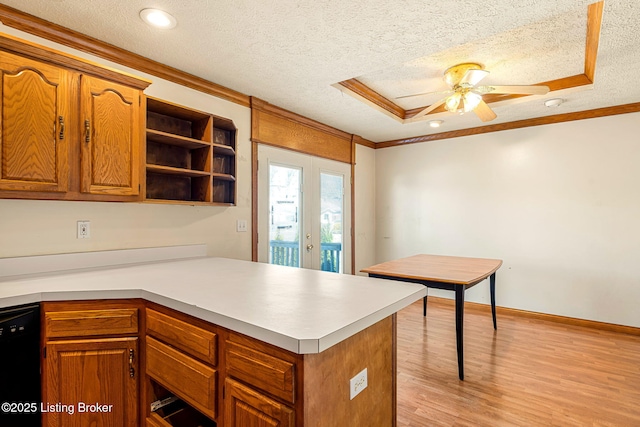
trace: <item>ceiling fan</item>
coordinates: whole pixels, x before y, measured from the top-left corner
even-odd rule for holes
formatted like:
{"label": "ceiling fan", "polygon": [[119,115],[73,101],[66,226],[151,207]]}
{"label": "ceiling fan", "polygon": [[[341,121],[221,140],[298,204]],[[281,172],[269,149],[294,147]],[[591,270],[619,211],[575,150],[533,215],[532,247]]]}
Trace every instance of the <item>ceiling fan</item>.
{"label": "ceiling fan", "polygon": [[415,114],[412,119],[422,117],[444,104],[444,108],[448,111],[461,113],[473,111],[483,122],[491,121],[497,117],[495,113],[482,98],[482,95],[490,93],[501,94],[543,95],[549,92],[549,87],[542,85],[520,85],[498,86],[494,85],[476,86],[481,80],[489,74],[482,65],[475,63],[461,63],[448,68],[444,73],[444,80],[451,89],[447,91],[437,92],[429,92],[398,97],[396,99],[406,98],[436,93],[440,93],[448,95]]}

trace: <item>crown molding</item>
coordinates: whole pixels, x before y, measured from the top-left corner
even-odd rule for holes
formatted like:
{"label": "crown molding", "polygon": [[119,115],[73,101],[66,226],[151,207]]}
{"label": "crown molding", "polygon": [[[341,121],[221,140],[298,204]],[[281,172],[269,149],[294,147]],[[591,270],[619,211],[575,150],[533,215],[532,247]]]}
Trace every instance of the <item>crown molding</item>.
{"label": "crown molding", "polygon": [[460,137],[528,127],[595,118],[607,116],[631,113],[640,112],[640,102],[616,106],[583,111],[542,117],[511,122],[452,131],[409,138],[388,141],[376,143],[375,148],[378,149],[410,144]]}
{"label": "crown molding", "polygon": [[168,66],[131,52],[75,31],[50,22],[7,6],[0,4],[0,20],[3,24],[16,29],[69,47],[146,73],[241,105],[249,107],[250,103],[249,96],[201,78]]}

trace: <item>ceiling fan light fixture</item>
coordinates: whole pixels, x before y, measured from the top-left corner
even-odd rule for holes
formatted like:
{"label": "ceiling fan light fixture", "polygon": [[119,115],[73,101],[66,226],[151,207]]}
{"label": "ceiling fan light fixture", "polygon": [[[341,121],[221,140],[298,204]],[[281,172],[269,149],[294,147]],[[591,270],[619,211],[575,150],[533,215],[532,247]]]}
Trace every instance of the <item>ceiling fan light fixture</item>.
{"label": "ceiling fan light fixture", "polygon": [[146,23],[151,26],[155,28],[166,29],[171,29],[177,26],[177,19],[168,13],[158,9],[147,8],[140,11],[140,18]]}
{"label": "ceiling fan light fixture", "polygon": [[464,102],[464,112],[470,112],[474,110],[480,103],[482,100],[482,96],[473,92],[468,92],[463,96]]}
{"label": "ceiling fan light fixture", "polygon": [[441,126],[443,122],[443,120],[433,120],[429,121],[429,126],[432,128],[437,128]]}
{"label": "ceiling fan light fixture", "polygon": [[450,112],[456,112],[458,108],[461,101],[461,95],[458,91],[446,99],[445,104],[445,109]]}

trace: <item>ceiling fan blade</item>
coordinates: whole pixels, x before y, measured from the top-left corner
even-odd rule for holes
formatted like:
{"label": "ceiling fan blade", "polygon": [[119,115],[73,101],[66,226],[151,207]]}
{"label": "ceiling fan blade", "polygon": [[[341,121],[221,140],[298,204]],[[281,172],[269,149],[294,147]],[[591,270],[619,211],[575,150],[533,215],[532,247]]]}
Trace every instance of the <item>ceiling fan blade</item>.
{"label": "ceiling fan blade", "polygon": [[421,117],[424,116],[437,108],[443,104],[444,104],[447,98],[446,97],[432,104],[416,114],[413,116],[409,118],[413,119],[416,119]]}
{"label": "ceiling fan blade", "polygon": [[396,97],[393,99],[402,99],[414,97],[423,96],[434,94],[449,94],[454,92],[451,90],[445,90],[447,91],[442,91],[428,92],[415,94],[402,96]]}
{"label": "ceiling fan blade", "polygon": [[458,85],[463,86],[474,86],[478,83],[490,73],[486,70],[476,69],[469,69],[462,78],[458,84]]}
{"label": "ceiling fan blade", "polygon": [[522,94],[539,95],[543,95],[549,92],[549,87],[542,85],[520,85],[498,86],[492,86],[481,86],[476,88],[476,92],[477,91],[483,94],[491,93],[500,94]]}
{"label": "ceiling fan blade", "polygon": [[497,117],[496,113],[490,108],[486,102],[481,101],[478,105],[473,111],[483,122],[487,122],[492,120]]}

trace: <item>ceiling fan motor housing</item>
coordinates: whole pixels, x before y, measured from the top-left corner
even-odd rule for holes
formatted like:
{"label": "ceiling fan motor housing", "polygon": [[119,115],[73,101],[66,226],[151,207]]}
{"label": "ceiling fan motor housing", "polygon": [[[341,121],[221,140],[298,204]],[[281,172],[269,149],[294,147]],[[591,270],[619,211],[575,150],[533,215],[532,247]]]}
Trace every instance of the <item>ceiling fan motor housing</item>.
{"label": "ceiling fan motor housing", "polygon": [[464,63],[458,64],[448,68],[444,73],[444,80],[449,86],[453,88],[457,86],[465,75],[469,70],[484,70],[484,68],[481,64],[468,62],[470,63]]}

